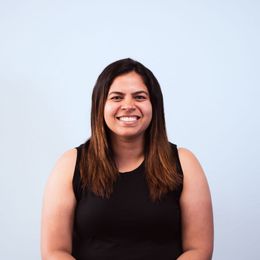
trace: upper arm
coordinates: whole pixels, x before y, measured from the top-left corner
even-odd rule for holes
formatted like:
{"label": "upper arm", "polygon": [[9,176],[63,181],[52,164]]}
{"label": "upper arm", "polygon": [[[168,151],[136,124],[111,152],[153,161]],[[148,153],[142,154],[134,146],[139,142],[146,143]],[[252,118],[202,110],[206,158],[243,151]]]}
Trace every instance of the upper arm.
{"label": "upper arm", "polygon": [[72,182],[76,161],[77,153],[76,149],[73,149],[63,154],[56,164],[47,182],[44,197],[42,212],[42,217],[41,246],[43,258],[44,258],[56,251],[63,251],[71,253],[72,243],[72,232],[74,217],[74,212],[76,201],[73,190]]}
{"label": "upper arm", "polygon": [[184,177],[183,189],[180,201],[182,216],[183,247],[184,251],[196,249],[201,251],[205,256],[211,256],[213,249],[213,217],[211,199],[209,188],[204,172],[199,162],[192,152],[184,148],[179,148],[178,150]]}

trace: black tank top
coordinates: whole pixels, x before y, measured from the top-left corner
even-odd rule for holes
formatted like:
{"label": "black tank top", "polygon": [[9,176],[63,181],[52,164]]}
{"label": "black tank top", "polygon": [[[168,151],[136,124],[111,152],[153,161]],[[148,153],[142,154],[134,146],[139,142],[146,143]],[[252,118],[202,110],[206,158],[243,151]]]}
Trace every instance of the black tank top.
{"label": "black tank top", "polygon": [[[149,198],[148,187],[145,179],[144,168],[144,162],[137,168],[130,172],[120,174],[114,187],[114,191],[109,199],[103,198],[97,196],[89,190],[82,191],[82,186],[79,169],[79,165],[83,144],[77,148],[77,158],[73,181],[73,188],[77,202],[75,212],[72,247],[72,255],[78,260],[162,260],[173,260],[182,254],[181,223],[181,215],[179,202],[182,186],[180,186],[178,190],[170,192],[159,202],[152,202]],[[183,175],[179,159],[176,145],[172,144],[172,149],[174,150],[175,160],[179,174]]]}

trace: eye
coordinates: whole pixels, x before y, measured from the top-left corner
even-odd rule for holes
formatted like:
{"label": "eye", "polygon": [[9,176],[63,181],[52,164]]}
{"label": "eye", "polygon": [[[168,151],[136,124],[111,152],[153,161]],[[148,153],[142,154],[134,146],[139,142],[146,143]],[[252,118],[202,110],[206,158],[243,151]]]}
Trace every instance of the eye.
{"label": "eye", "polygon": [[134,97],[136,98],[134,99],[141,101],[141,100],[145,100],[146,98],[146,96],[142,95],[138,95]]}
{"label": "eye", "polygon": [[118,96],[112,96],[110,99],[114,101],[118,101],[122,100],[122,96],[116,95]]}

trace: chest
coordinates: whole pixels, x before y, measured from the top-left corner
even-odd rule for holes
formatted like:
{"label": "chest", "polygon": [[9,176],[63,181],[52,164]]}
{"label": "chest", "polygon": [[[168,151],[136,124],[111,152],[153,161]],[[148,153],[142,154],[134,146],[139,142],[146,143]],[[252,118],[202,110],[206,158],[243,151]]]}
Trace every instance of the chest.
{"label": "chest", "polygon": [[85,191],[77,204],[75,215],[75,223],[74,228],[80,237],[104,237],[141,238],[158,239],[158,237],[172,237],[180,232],[181,225],[179,199],[179,193],[173,191],[166,195],[161,201],[153,202],[149,199],[149,192],[144,175],[140,173],[134,174],[122,174],[115,184],[113,193],[109,199],[102,198],[97,196],[90,191]]}

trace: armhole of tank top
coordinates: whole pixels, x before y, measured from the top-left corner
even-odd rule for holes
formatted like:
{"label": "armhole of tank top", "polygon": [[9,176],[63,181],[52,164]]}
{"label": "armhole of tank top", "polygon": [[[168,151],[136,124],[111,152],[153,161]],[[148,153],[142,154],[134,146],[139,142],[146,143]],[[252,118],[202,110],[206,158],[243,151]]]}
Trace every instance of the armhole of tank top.
{"label": "armhole of tank top", "polygon": [[76,200],[79,201],[81,197],[82,193],[82,186],[80,172],[80,162],[82,146],[79,146],[74,148],[77,150],[77,155],[75,167],[74,169],[73,180],[72,179],[73,190]]}
{"label": "armhole of tank top", "polygon": [[176,159],[176,167],[179,174],[183,177],[183,173],[181,165],[181,163],[179,155],[178,146],[176,144],[170,143],[173,150],[174,156]]}
{"label": "armhole of tank top", "polygon": [[178,189],[181,194],[183,187],[183,172],[179,156],[178,147],[176,144],[171,143],[172,149],[174,150],[174,154],[176,159],[175,164],[176,162],[176,168],[178,173],[181,177],[182,179],[182,183],[181,183],[179,188]]}
{"label": "armhole of tank top", "polygon": [[183,176],[183,172],[179,156],[178,146],[176,145],[175,144],[176,152],[177,165],[177,169],[181,176]]}

